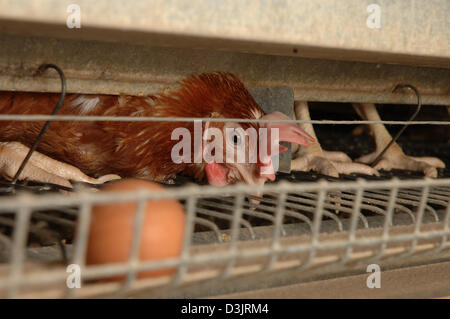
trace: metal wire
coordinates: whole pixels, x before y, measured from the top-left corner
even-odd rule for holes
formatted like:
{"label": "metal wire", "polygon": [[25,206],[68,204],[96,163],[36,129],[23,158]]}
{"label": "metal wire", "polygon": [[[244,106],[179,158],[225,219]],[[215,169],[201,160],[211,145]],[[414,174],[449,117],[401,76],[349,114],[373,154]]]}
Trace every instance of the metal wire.
{"label": "metal wire", "polygon": [[[90,202],[82,200],[80,204],[80,210],[77,231],[75,241],[74,250],[74,254],[72,260],[72,264],[76,264],[83,270],[85,263],[85,254],[88,241],[89,233],[89,228],[91,217],[91,208],[92,206]],[[66,292],[66,297],[72,297],[76,293],[76,289],[70,289],[68,288]]]}
{"label": "metal wire", "polygon": [[[349,244],[346,250],[345,254],[341,260],[341,263],[344,264],[348,261],[353,250],[353,243],[355,242],[356,238],[356,233],[358,217],[360,213],[362,199],[363,197],[363,188],[358,188],[356,191],[356,198],[353,204],[353,209],[351,217],[350,226],[348,237],[348,240]],[[357,183],[360,184],[362,180],[357,180]]]}
{"label": "metal wire", "polygon": [[8,297],[12,298],[18,294],[20,286],[17,282],[21,277],[23,262],[25,258],[24,249],[25,251],[26,240],[28,236],[28,229],[31,212],[30,208],[23,207],[18,210],[16,217],[15,227],[14,234],[13,243],[11,251],[11,260],[10,264],[12,265],[10,273],[10,277],[13,282],[8,291]]}
{"label": "metal wire", "polygon": [[[413,114],[408,120],[407,122],[411,122],[416,118],[420,111],[422,106],[422,101],[421,96],[419,92],[414,86],[410,85],[406,85],[400,84],[395,87],[393,91],[394,92],[399,89],[404,88],[408,88],[412,90],[416,94],[417,100],[417,106],[416,110]],[[370,164],[370,166],[375,167],[379,162],[382,158],[382,157],[385,153],[390,147],[391,145],[395,143],[404,131],[409,125],[410,124],[405,124],[399,131],[384,148]]]}
{"label": "metal wire", "polygon": [[134,266],[139,263],[139,250],[141,245],[142,229],[144,224],[146,201],[140,199],[137,203],[133,226],[133,235],[130,252],[129,260],[130,266],[130,270],[128,274],[127,278],[122,288],[118,293],[123,293],[127,291],[136,279],[136,273],[134,270]]}
{"label": "metal wire", "polygon": [[[0,114],[0,121],[45,121],[49,120],[54,121],[75,121],[86,122],[97,121],[120,122],[193,122],[197,121],[202,122],[224,122],[247,123],[270,123],[274,120],[247,119],[235,118],[213,118],[205,117],[201,118],[189,117],[144,117],[122,116],[91,116],[69,115],[35,115],[13,114]],[[450,121],[378,121],[356,120],[277,120],[276,123],[290,123],[305,124],[307,123],[325,125],[374,124],[403,125],[450,125]]]}
{"label": "metal wire", "polygon": [[[382,237],[384,240],[384,242],[380,244],[380,248],[378,253],[375,255],[371,261],[378,261],[383,255],[386,249],[388,240],[389,238],[389,229],[392,224],[393,215],[396,199],[398,192],[398,188],[399,187],[395,186],[391,189],[389,196],[388,206],[387,207],[386,214],[383,226],[383,232]],[[394,181],[398,183],[398,180]]]}
{"label": "metal wire", "polygon": [[284,212],[284,208],[286,197],[286,192],[281,192],[278,198],[277,208],[276,211],[274,228],[272,238],[272,250],[269,261],[267,265],[265,271],[271,271],[276,262],[278,256],[277,253],[280,247],[280,240],[281,230],[283,222]]}
{"label": "metal wire", "polygon": [[[187,267],[185,263],[189,260],[190,254],[189,249],[191,245],[191,240],[194,229],[195,214],[195,210],[197,199],[196,197],[190,197],[187,199],[186,212],[186,220],[184,232],[184,237],[182,250],[180,256],[182,263],[178,269],[178,271],[174,283],[177,286],[181,284],[185,275],[187,271]],[[220,231],[218,237],[221,241]]]}
{"label": "metal wire", "polygon": [[[13,178],[11,182],[12,185],[16,184],[16,183],[25,167],[30,158],[31,158],[32,154],[37,148],[44,135],[52,121],[50,118],[46,122],[32,145],[29,150],[27,154],[23,160],[18,170]],[[57,66],[53,64],[45,64],[40,66],[38,70],[38,74],[44,73],[47,69],[51,68],[55,69],[58,73],[60,77],[61,81],[61,91],[59,99],[57,104],[52,111],[51,116],[53,116],[58,112],[62,105],[65,97],[66,91],[66,80],[63,71]]]}
{"label": "metal wire", "polygon": [[[233,218],[231,226],[231,231],[229,247],[231,254],[236,255],[238,254],[237,248],[237,244],[239,236],[240,222],[242,215],[242,209],[241,209],[244,197],[243,198],[243,194],[237,194],[233,212]],[[235,259],[231,259],[233,260],[228,261],[224,271],[222,277],[225,278],[229,277],[232,269],[235,263]]]}

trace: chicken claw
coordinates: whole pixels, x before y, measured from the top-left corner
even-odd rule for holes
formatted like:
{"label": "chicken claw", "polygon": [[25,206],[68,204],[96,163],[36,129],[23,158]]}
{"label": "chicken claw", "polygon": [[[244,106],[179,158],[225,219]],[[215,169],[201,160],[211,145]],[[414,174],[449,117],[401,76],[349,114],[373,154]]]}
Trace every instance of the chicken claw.
{"label": "chicken claw", "polygon": [[[405,155],[404,153],[398,144],[394,143],[383,155],[380,161],[375,165],[375,169],[389,171],[393,169],[402,169],[422,172],[425,176],[432,177],[437,177],[438,173],[436,168],[445,168],[445,164],[437,158],[431,157],[414,157]],[[361,157],[355,160],[358,162],[369,164],[374,161],[379,153],[379,151],[377,151]]]}
{"label": "chicken claw", "polygon": [[358,163],[348,162],[335,161],[329,158],[324,154],[328,153],[326,151],[322,151],[324,155],[304,154],[296,158],[291,161],[291,169],[298,171],[314,171],[326,175],[338,178],[340,174],[345,174],[358,173],[368,175],[373,175],[380,176],[377,170],[366,165]]}
{"label": "chicken claw", "polygon": [[[47,156],[35,151],[30,158],[27,164],[19,177],[19,180],[27,179],[39,182],[56,184],[62,186],[72,188],[71,180],[95,184],[101,184],[111,180],[120,179],[118,175],[111,174],[102,176],[98,178],[92,178],[86,175],[77,168],[73,166],[53,159]],[[12,179],[16,173],[29,150],[29,148],[18,142],[0,142],[0,175],[8,179]]]}
{"label": "chicken claw", "polygon": [[[324,151],[318,142],[312,124],[309,123],[301,124],[301,126],[304,130],[315,139],[315,142],[311,143],[308,148],[298,148],[293,144],[293,150],[294,158],[291,162],[291,169],[298,171],[314,171],[328,176],[339,177],[339,174],[344,174],[359,173],[369,175],[379,175],[377,170],[366,165],[358,163],[353,163],[351,159],[344,153],[340,152]],[[307,103],[305,102],[296,102],[295,107],[295,115],[297,119],[306,120],[311,120]]]}
{"label": "chicken claw", "polygon": [[[397,143],[393,143],[386,151],[379,162],[375,166],[376,169],[380,170],[382,169],[388,171],[392,169],[403,169],[422,172],[425,176],[432,177],[437,177],[438,173],[436,168],[445,168],[445,164],[440,159],[432,157],[414,157],[405,155],[402,149]],[[370,131],[375,140],[376,147],[376,151],[370,154],[360,157],[355,161],[363,163],[371,164],[383,150],[388,143],[392,140],[392,137],[383,124],[369,124]],[[352,104],[357,112],[363,119],[373,121],[380,121],[381,119],[374,104],[368,103],[363,104]]]}

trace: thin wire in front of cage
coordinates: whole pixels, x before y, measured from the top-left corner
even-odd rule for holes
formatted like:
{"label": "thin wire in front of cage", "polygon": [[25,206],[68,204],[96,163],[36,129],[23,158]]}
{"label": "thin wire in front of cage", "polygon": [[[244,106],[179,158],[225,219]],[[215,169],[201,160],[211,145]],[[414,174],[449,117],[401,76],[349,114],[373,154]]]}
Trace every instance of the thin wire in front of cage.
{"label": "thin wire in front of cage", "polygon": [[395,121],[381,120],[377,121],[371,120],[290,120],[269,120],[253,119],[231,118],[190,117],[147,117],[125,116],[118,116],[64,115],[44,115],[4,114],[0,114],[0,121],[45,121],[49,120],[54,121],[104,122],[193,122],[197,121],[202,122],[212,122],[259,123],[286,123],[307,124],[305,123],[324,125],[374,124],[401,125],[450,125],[450,121]]}
{"label": "thin wire in front of cage", "polygon": [[[52,121],[50,118],[44,125],[41,129],[38,135],[29,149],[29,150],[13,178],[10,185],[15,185],[24,169],[26,165],[30,159],[34,151],[36,150],[44,135],[48,129]],[[57,113],[62,106],[65,97],[66,91],[66,79],[63,71],[57,66],[53,64],[44,64],[39,67],[37,74],[41,74],[47,70],[51,68],[57,71],[60,77],[61,83],[61,91],[59,99],[51,114],[52,117]]]}

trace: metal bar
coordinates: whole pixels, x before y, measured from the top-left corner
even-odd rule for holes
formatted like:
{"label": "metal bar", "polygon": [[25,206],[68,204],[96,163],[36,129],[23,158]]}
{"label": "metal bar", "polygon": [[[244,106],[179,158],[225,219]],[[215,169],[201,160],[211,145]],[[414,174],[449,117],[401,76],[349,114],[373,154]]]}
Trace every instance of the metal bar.
{"label": "metal bar", "polygon": [[[14,298],[18,294],[20,285],[19,286],[18,282],[22,274],[22,269],[24,258],[24,250],[26,245],[26,241],[28,237],[28,231],[31,212],[29,208],[24,207],[17,210],[15,218],[16,219],[14,231],[12,247],[11,251],[10,270],[10,279],[12,283],[8,290],[8,298]],[[23,201],[23,196],[21,196]]]}
{"label": "metal bar", "polygon": [[[446,201],[448,197],[444,196],[440,196],[435,194],[430,193],[432,194],[429,194],[428,202],[435,204],[437,204],[441,206],[446,207]],[[400,192],[404,197],[409,198],[418,198],[418,200],[421,196],[421,192],[420,191],[412,190],[403,190]]]}
{"label": "metal bar", "polygon": [[278,197],[278,201],[276,209],[275,218],[274,228],[272,237],[271,252],[269,261],[265,267],[265,271],[271,271],[277,260],[278,256],[277,254],[280,247],[280,240],[281,230],[283,222],[285,207],[286,196],[286,192],[281,192]]}
{"label": "metal bar", "polygon": [[189,259],[190,255],[189,249],[191,245],[192,240],[192,236],[194,229],[194,223],[196,215],[195,209],[197,202],[197,197],[188,197],[186,205],[186,218],[184,232],[183,244],[182,249],[180,254],[181,262],[182,262],[178,268],[176,276],[174,280],[174,285],[179,286],[182,282],[188,268],[185,262]]}
{"label": "metal bar", "polygon": [[[445,233],[449,233],[450,227],[450,198],[447,206],[446,213],[445,217],[443,221],[444,225],[443,230]],[[438,253],[443,250],[446,244],[448,237],[447,235],[443,235],[442,238],[440,245],[437,248],[435,252],[436,253]]]}
{"label": "metal bar", "polygon": [[[111,276],[121,274],[128,271],[128,267],[126,264],[118,265],[92,266],[88,267],[84,273],[84,278],[89,279]],[[315,247],[302,245],[280,246],[279,254],[287,253],[292,254],[304,252],[310,252],[316,249],[324,250],[328,249],[345,248],[349,243],[337,241],[338,242],[327,242]],[[23,276],[18,280],[18,284],[27,284],[27,286],[60,282],[66,278],[67,274],[64,272],[56,272],[49,276],[42,276],[43,273]],[[192,256],[188,264],[210,264],[212,259],[216,262],[225,261],[238,257],[222,252],[218,254],[210,253]],[[411,234],[393,236],[388,240],[392,243],[410,241],[415,238],[419,240],[426,239],[440,238],[444,235],[450,235],[449,232],[438,231],[434,232],[422,233],[418,236]],[[177,266],[181,263],[179,259],[172,259],[158,262],[152,261],[140,263],[137,267],[137,271],[145,271]],[[263,248],[259,249],[252,249],[240,251],[239,258],[249,258],[270,256],[271,252],[271,248]],[[373,239],[367,239],[362,238],[353,244],[360,247],[378,245],[386,240],[381,238]],[[11,285],[11,281],[0,281],[0,289]]]}
{"label": "metal bar", "polygon": [[[236,194],[235,204],[233,210],[233,219],[231,225],[231,233],[230,238],[229,249],[233,255],[237,255],[238,251],[237,247],[237,243],[239,239],[240,221],[242,217],[242,207],[244,198],[243,194]],[[227,278],[230,274],[233,267],[235,263],[235,259],[231,259],[231,260],[227,262],[226,266],[223,273],[222,278]]]}
{"label": "metal bar", "polygon": [[[399,192],[398,197],[401,198],[416,199],[416,203],[412,205],[416,206],[420,206],[422,204],[422,200],[421,196],[414,196],[407,194],[407,192],[399,190]],[[425,205],[424,210],[425,210],[431,214],[435,219],[437,222],[439,219],[439,217],[438,217],[436,212],[435,209],[425,203]],[[438,201],[431,199],[427,198],[427,201],[434,203],[441,204],[442,206],[442,201]],[[428,193],[430,192],[428,191],[427,191]]]}
{"label": "metal bar", "polygon": [[[420,203],[420,198],[416,196],[412,196],[405,193],[399,190],[397,197],[397,203],[407,204],[412,206],[415,207],[419,205]],[[436,212],[431,206],[427,205],[425,207],[426,211],[430,213],[434,218],[437,222],[440,218],[438,217]],[[373,195],[370,195],[376,198],[385,198],[385,196],[383,192],[377,190],[373,190],[369,192]],[[411,216],[413,222],[417,221],[414,215],[411,210],[405,210],[406,213]],[[377,194],[381,194],[382,195],[377,195]]]}
{"label": "metal bar", "polygon": [[142,200],[137,201],[136,209],[133,220],[133,234],[128,261],[129,261],[130,270],[124,283],[122,287],[118,291],[119,294],[127,291],[132,285],[136,278],[136,271],[134,271],[134,265],[138,264],[140,259],[139,255],[141,243],[142,231],[145,219],[146,205],[146,201]]}
{"label": "metal bar", "polygon": [[[380,191],[366,191],[364,197],[369,198],[375,198],[389,201],[390,195],[388,196],[384,195],[384,192]],[[404,206],[396,204],[395,208],[404,212],[410,216],[413,223],[416,221],[415,216],[412,211]],[[386,206],[388,204],[384,201],[380,201],[371,199],[370,201],[374,203],[375,204]],[[394,221],[390,221],[391,223]]]}
{"label": "metal bar", "polygon": [[219,243],[222,243],[223,241],[220,230],[215,223],[212,222],[206,219],[198,217],[195,217],[195,223],[209,228],[212,229],[212,230],[216,236],[217,239]]}
{"label": "metal bar", "polygon": [[[300,194],[294,194],[298,197],[301,198],[302,203],[307,203],[313,206],[313,208],[316,202],[317,198],[315,194],[307,193],[304,193]],[[327,210],[323,209],[322,214],[327,217],[334,220],[337,224],[338,228],[339,231],[343,231],[343,226],[341,221],[334,213],[330,212]],[[325,203],[323,204],[324,208],[326,208],[340,210],[349,212],[347,211],[350,211],[340,206],[329,204],[330,203]],[[289,204],[289,206],[294,207],[301,208],[301,207],[295,204]],[[314,199],[312,200],[306,199],[301,197],[306,197]],[[363,222],[364,224],[364,219]]]}
{"label": "metal bar", "polygon": [[182,47],[198,47],[270,54],[393,63],[409,63],[430,65],[444,65],[448,62],[449,50],[446,19],[449,8],[446,0],[433,0],[430,4],[421,2],[379,0],[376,4],[381,23],[371,27],[367,22],[374,10],[370,2],[362,3],[358,0],[339,1],[331,0],[322,0],[318,3],[312,0],[291,1],[287,0],[256,2],[249,0],[230,0],[226,2],[218,0],[192,0],[188,5],[182,0],[165,1],[158,0],[135,2],[98,0],[95,4],[87,0],[77,0],[81,16],[80,29],[71,29],[66,26],[70,0],[55,1],[37,0],[1,0],[0,5],[3,9],[0,15],[0,24],[4,32],[28,35],[45,35],[58,38],[70,38],[145,44]]}
{"label": "metal bar", "polygon": [[[447,233],[450,228],[450,224],[449,226],[450,220],[450,198],[447,205],[447,207],[446,212],[442,222],[443,222],[443,231]],[[445,247],[447,243],[447,239],[448,235],[443,235],[440,243],[436,248],[436,249],[429,251],[429,254],[439,254]]]}
{"label": "metal bar", "polygon": [[[310,219],[304,215],[300,213],[292,211],[293,210],[288,210],[288,208],[294,208],[300,210],[311,212],[311,213],[314,212],[314,207],[307,206],[298,204],[294,204],[288,203],[286,200],[285,204],[286,209],[284,213],[285,215],[286,216],[295,218],[303,222],[307,223],[310,228],[312,227],[312,223]],[[265,206],[264,208],[270,210],[274,212],[276,212],[275,208]],[[265,200],[265,201],[274,203],[272,202],[274,201],[269,200]],[[290,196],[287,196],[287,200],[290,199]],[[282,230],[283,232],[283,227]]]}
{"label": "metal bar", "polygon": [[[216,201],[206,199],[202,199],[200,203],[202,204],[205,203],[210,203],[211,207],[214,207],[214,209],[219,208],[226,209],[230,212],[233,208],[234,204],[229,200],[225,198],[221,198],[221,201],[230,203],[230,206],[220,204]],[[273,222],[273,217],[268,214],[265,214],[260,212],[256,212],[249,209],[246,209],[242,208],[242,210],[243,214],[256,217],[267,220]],[[248,229],[250,234],[254,240],[254,232],[252,228],[252,226],[249,222],[245,220],[241,220],[242,225]],[[227,215],[224,219],[231,220],[231,217]],[[208,207],[208,211],[214,212],[215,211],[209,208]],[[201,212],[207,214],[202,208]],[[218,216],[213,213],[216,218]]]}
{"label": "metal bar", "polygon": [[[225,213],[217,212],[211,209],[207,209],[201,208],[198,207],[196,210],[198,214],[201,214],[210,216],[227,220],[232,221],[232,219],[233,217]],[[249,230],[249,232],[253,232],[251,224],[248,221],[244,220],[240,220],[241,224]]]}
{"label": "metal bar", "polygon": [[[74,252],[72,260],[72,264],[78,265],[84,274],[85,260],[85,256],[86,250],[89,234],[89,229],[91,217],[91,203],[86,201],[81,203],[78,219],[78,225],[75,240],[74,248]],[[67,287],[66,293],[66,297],[69,298],[75,296],[76,289]],[[81,194],[82,198],[87,194]]]}
{"label": "metal bar", "polygon": [[[422,192],[418,209],[417,216],[417,220],[415,224],[414,234],[419,236],[421,225],[422,225],[423,217],[429,193],[429,188],[428,186],[424,186]],[[411,247],[409,254],[413,254],[416,248],[417,244],[417,239],[413,239]]]}
{"label": "metal bar", "polygon": [[[27,122],[52,120],[53,121],[65,121],[94,122],[98,121],[117,122],[184,122],[205,121],[223,123],[227,122],[246,123],[270,123],[274,120],[254,119],[231,118],[189,117],[147,117],[127,116],[83,115],[37,115],[15,114],[0,114],[0,121],[27,121]],[[276,123],[289,123],[304,124],[306,123],[324,125],[340,125],[371,124],[402,125],[450,125],[450,121],[392,121],[382,120],[378,121],[360,120],[277,120]]]}
{"label": "metal bar", "polygon": [[[312,225],[311,220],[307,217],[299,213],[288,210],[286,208],[296,208],[307,211],[313,212],[314,207],[310,207],[303,205],[291,205],[286,202],[285,205],[286,205],[285,216],[293,217],[301,221],[307,223],[311,227]],[[261,203],[255,204],[250,203],[250,207],[252,207],[256,209],[261,210],[269,211],[276,214],[276,208],[277,200],[270,199],[265,197],[259,199]],[[286,233],[284,229],[283,225],[281,225],[281,235],[285,235]],[[276,207],[271,207],[263,204],[263,203],[267,203],[274,204]],[[254,196],[246,196],[252,198],[257,198]],[[289,196],[286,197],[289,198]],[[269,194],[264,194],[267,195]]]}
{"label": "metal bar", "polygon": [[[23,37],[0,35],[0,90],[15,91],[58,92],[60,83],[51,75],[37,79],[33,75],[34,71],[44,59],[60,66],[66,74],[68,83],[68,92],[92,94],[118,94],[141,95],[157,94],[168,87],[172,87],[179,81],[189,75],[219,70],[238,74],[247,86],[287,86],[293,88],[295,100],[341,102],[411,104],[415,103],[415,97],[409,94],[392,93],[392,90],[397,84],[406,80],[420,91],[424,105],[449,105],[448,85],[450,77],[450,72],[448,59],[441,69],[435,68],[372,63],[319,60],[320,56],[310,59],[295,57],[276,56],[198,49],[179,49],[110,43],[68,40],[40,37]],[[68,30],[74,35],[81,31]],[[129,44],[129,36],[125,41]],[[408,60],[403,58],[401,62]]]}
{"label": "metal bar", "polygon": [[444,188],[443,188],[436,187],[432,188],[431,192],[435,194],[443,195],[445,197],[449,197],[450,195],[450,189]]}
{"label": "metal bar", "polygon": [[12,243],[11,239],[7,236],[1,233],[0,234],[0,244],[1,244],[3,249],[7,251],[9,254],[11,251]]}
{"label": "metal bar", "polygon": [[[360,186],[356,191],[356,196],[355,200],[353,204],[353,209],[350,222],[350,226],[348,234],[348,241],[349,245],[347,247],[345,254],[340,261],[340,263],[345,264],[348,260],[353,250],[353,244],[356,239],[355,231],[356,233],[358,217],[360,213],[361,205],[364,189]],[[357,180],[356,183],[361,185],[361,180]]]}
{"label": "metal bar", "polygon": [[[32,200],[28,201],[21,201],[14,197],[8,197],[0,198],[0,205],[5,211],[22,207],[28,207],[34,209],[38,209],[55,206],[66,206],[79,205],[80,203],[87,202],[95,204],[127,202],[142,199],[151,200],[169,198],[184,198],[188,196],[208,197],[213,196],[223,196],[229,194],[248,193],[257,191],[262,193],[269,192],[277,192],[286,191],[290,193],[312,192],[321,190],[328,191],[334,191],[338,190],[342,191],[353,190],[355,186],[354,182],[332,182],[322,181],[319,183],[296,183],[286,182],[259,186],[239,184],[221,187],[190,185],[177,188],[169,189],[157,193],[144,191],[137,193],[118,193],[114,192],[102,193],[75,193],[68,196],[57,194],[29,195]],[[446,178],[440,179],[408,180],[403,180],[399,182],[399,187],[403,188],[446,185],[450,185],[450,179]],[[363,187],[367,190],[391,188],[393,184],[392,180],[385,181],[363,181]]]}
{"label": "metal bar", "polygon": [[375,257],[374,259],[377,260],[382,257],[385,250],[386,250],[387,244],[387,240],[389,239],[389,226],[392,225],[392,221],[393,217],[394,207],[396,203],[396,199],[398,194],[398,188],[394,186],[391,190],[390,192],[386,215],[383,227],[383,232],[382,236],[386,241],[380,245],[380,249],[378,253]]}
{"label": "metal bar", "polygon": [[[316,208],[313,219],[313,223],[311,239],[311,245],[312,249],[309,252],[308,259],[301,265],[301,269],[307,268],[312,262],[316,254],[316,250],[319,243],[319,239],[318,239],[320,231],[320,227],[322,218],[323,208],[326,191],[322,188],[318,193]],[[323,185],[327,182],[323,181],[318,182]]]}
{"label": "metal bar", "polygon": [[57,224],[71,227],[75,227],[75,222],[71,220],[64,218],[63,218],[40,212],[33,212],[32,216],[33,218],[37,218],[41,220],[45,220],[51,223],[53,223]]}

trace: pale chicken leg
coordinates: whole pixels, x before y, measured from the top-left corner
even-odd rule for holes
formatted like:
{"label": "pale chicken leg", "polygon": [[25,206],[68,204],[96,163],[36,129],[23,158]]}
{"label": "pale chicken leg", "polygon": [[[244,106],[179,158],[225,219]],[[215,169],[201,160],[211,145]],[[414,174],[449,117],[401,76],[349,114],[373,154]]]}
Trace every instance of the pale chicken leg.
{"label": "pale chicken leg", "polygon": [[[340,174],[360,173],[370,175],[378,175],[377,170],[363,164],[353,162],[345,153],[339,152],[324,151],[320,145],[315,134],[312,124],[308,123],[300,124],[301,128],[314,138],[316,142],[312,143],[306,148],[300,148],[296,145],[292,145],[293,160],[291,162],[291,169],[299,171],[314,171],[323,174],[335,177],[339,177]],[[294,107],[295,119],[306,120],[311,120],[308,107],[307,102],[296,102]]]}
{"label": "pale chicken leg", "polygon": [[[69,180],[79,181],[94,184],[101,184],[111,180],[120,179],[119,176],[112,174],[103,176],[97,179],[87,176],[77,168],[73,166],[53,159],[40,153],[35,151],[30,158],[19,178],[19,180],[27,179],[40,182],[55,184],[71,188],[72,186]],[[0,142],[0,174],[7,179],[12,179],[16,173],[22,162],[29,150],[29,148],[18,142]]]}
{"label": "pale chicken leg", "polygon": [[[425,176],[433,177],[437,177],[437,168],[444,168],[445,164],[437,158],[431,157],[414,157],[405,155],[401,148],[397,143],[393,143],[384,154],[379,162],[374,166],[378,170],[404,169],[423,172]],[[393,139],[383,124],[369,124],[370,131],[375,140],[376,147],[376,151],[370,154],[363,156],[356,160],[356,161],[367,164],[371,164],[388,143]],[[352,104],[357,112],[364,120],[377,121],[381,120],[374,104],[370,103],[363,104]]]}

